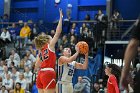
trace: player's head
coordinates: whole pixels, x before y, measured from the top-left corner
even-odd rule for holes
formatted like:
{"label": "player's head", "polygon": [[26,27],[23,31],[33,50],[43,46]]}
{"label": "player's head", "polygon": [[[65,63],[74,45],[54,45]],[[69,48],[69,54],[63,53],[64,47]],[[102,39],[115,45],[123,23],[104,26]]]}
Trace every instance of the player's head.
{"label": "player's head", "polygon": [[37,49],[41,49],[47,42],[49,44],[52,38],[50,35],[46,35],[45,33],[43,33],[39,34],[36,38],[35,36],[34,42]]}
{"label": "player's head", "polygon": [[106,75],[108,75],[112,74],[116,76],[117,77],[119,77],[121,73],[121,68],[119,67],[115,64],[107,64],[105,70]]}
{"label": "player's head", "polygon": [[63,53],[64,56],[70,57],[71,55],[71,49],[69,48],[64,48]]}

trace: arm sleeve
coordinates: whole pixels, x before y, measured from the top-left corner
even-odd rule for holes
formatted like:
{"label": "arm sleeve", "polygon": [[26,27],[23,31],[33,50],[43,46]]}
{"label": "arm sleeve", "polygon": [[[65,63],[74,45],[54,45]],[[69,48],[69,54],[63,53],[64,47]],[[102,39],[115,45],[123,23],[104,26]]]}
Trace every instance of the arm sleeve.
{"label": "arm sleeve", "polygon": [[120,93],[118,86],[116,77],[115,76],[111,76],[110,79],[111,82],[115,88],[115,92],[118,93]]}

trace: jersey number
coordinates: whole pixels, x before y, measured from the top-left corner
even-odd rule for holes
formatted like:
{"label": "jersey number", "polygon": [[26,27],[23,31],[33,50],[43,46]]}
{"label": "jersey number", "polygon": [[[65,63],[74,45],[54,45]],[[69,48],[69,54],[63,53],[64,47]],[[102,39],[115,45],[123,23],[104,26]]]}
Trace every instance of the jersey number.
{"label": "jersey number", "polygon": [[71,76],[73,75],[74,71],[75,70],[69,69],[68,75]]}
{"label": "jersey number", "polygon": [[39,56],[39,57],[41,61],[43,61],[49,58],[48,49],[47,49],[43,51],[43,55],[41,52]]}

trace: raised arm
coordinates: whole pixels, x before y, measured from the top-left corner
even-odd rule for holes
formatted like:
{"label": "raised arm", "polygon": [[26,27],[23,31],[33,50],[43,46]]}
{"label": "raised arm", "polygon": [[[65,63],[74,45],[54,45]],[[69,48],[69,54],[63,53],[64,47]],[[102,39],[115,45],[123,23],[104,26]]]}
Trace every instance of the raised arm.
{"label": "raised arm", "polygon": [[69,57],[62,56],[58,59],[59,65],[63,65],[65,63],[70,63],[75,60],[76,60],[77,56],[79,55],[79,51],[77,51],[74,55],[68,58]]}
{"label": "raised arm", "polygon": [[62,11],[63,10],[59,9],[60,17],[59,22],[57,26],[56,31],[54,36],[50,42],[49,46],[51,50],[55,50],[54,47],[55,49],[55,45],[58,40],[59,37],[62,31],[62,20],[63,16]]}

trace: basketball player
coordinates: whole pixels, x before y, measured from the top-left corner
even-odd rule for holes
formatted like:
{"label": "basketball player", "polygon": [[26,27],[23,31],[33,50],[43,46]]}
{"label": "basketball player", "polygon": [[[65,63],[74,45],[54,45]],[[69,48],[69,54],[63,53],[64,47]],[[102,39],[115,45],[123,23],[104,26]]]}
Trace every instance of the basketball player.
{"label": "basketball player", "polygon": [[55,83],[56,76],[55,69],[56,59],[55,50],[55,46],[56,42],[57,42],[62,30],[62,20],[63,14],[62,16],[62,11],[63,10],[59,9],[60,15],[60,19],[57,27],[56,32],[53,38],[49,35],[43,34],[38,35],[34,40],[36,48],[40,51],[39,52],[35,66],[35,69],[40,68],[40,70],[39,70],[36,82],[38,90],[39,93],[55,93],[55,89],[56,81]]}
{"label": "basketball player", "polygon": [[[79,49],[77,47],[76,52],[72,57],[71,54],[71,49],[69,48],[64,48],[63,52],[63,56],[60,57],[58,61],[60,63],[57,63],[61,66],[63,66],[63,71],[62,76],[58,82],[57,85],[56,93],[73,93],[73,87],[72,80],[75,68],[78,69],[87,69],[88,65],[88,53],[85,54],[85,62],[82,64],[75,61],[74,61],[77,57],[79,53]],[[61,85],[62,86],[62,90],[58,87]]]}
{"label": "basketball player", "polygon": [[[136,22],[134,26],[134,29],[131,30],[133,30],[132,33],[132,37],[127,47],[125,52],[124,59],[125,64],[122,70],[122,73],[120,82],[123,88],[127,90],[129,93],[128,88],[128,83],[129,85],[128,76],[129,74],[127,73],[129,73],[131,61],[133,60],[137,52],[137,49],[140,43],[140,16],[139,18]],[[134,93],[140,93],[140,70],[139,70],[137,75],[135,76],[137,79],[137,80],[134,85]]]}

